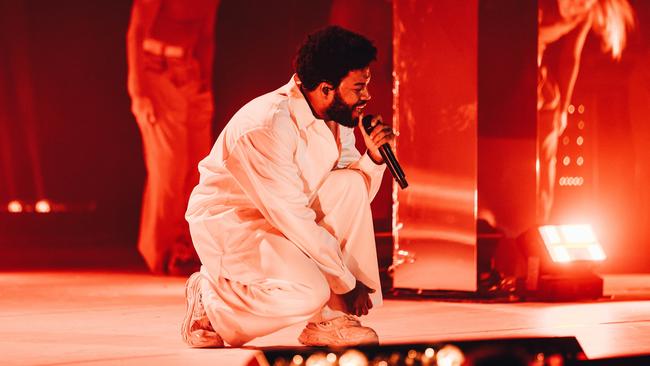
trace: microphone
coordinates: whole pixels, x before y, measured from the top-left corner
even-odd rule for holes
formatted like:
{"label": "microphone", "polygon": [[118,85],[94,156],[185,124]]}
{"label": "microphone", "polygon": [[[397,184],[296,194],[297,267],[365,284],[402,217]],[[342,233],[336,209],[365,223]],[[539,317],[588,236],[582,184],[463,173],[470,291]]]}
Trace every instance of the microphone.
{"label": "microphone", "polygon": [[[403,190],[409,185],[405,178],[405,175],[394,154],[389,144],[386,143],[379,147],[379,151],[384,161],[387,165],[390,172],[395,180],[399,185]],[[371,124],[373,116],[371,115],[365,115],[362,120],[362,124],[366,133],[369,134],[373,131],[373,127]]]}

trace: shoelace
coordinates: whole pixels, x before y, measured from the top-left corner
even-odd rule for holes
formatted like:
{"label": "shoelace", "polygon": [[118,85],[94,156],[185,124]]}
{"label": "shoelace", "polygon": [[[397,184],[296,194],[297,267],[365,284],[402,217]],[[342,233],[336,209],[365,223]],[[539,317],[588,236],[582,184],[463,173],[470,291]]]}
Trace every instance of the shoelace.
{"label": "shoelace", "polygon": [[[355,316],[349,315],[347,315],[347,314],[343,316],[344,321],[349,324],[352,325],[359,326],[361,325],[359,320]],[[318,323],[323,326],[330,326],[332,323],[332,321],[322,321]]]}

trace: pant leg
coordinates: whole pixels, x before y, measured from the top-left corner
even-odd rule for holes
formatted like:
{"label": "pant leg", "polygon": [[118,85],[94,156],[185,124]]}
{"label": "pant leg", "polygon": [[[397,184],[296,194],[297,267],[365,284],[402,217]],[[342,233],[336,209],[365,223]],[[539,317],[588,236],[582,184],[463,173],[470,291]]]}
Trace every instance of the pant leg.
{"label": "pant leg", "polygon": [[[324,276],[313,261],[276,230],[257,230],[248,235],[252,242],[241,246],[249,249],[254,246],[255,253],[240,253],[242,263],[256,263],[256,269],[242,266],[242,271],[247,268],[247,273],[237,273],[231,259],[224,261],[232,263],[225,269],[221,258],[238,254],[220,252],[218,243],[210,243],[211,238],[209,221],[192,221],[190,225],[196,248],[204,265],[201,271],[207,279],[202,286],[203,303],[213,327],[230,345],[240,345],[254,338],[268,334],[290,325],[308,320],[317,321],[328,319],[341,315],[341,297],[332,293]],[[366,183],[360,172],[345,169],[332,172],[319,190],[312,205],[318,216],[317,220],[341,241],[344,262],[354,275],[377,292],[371,295],[374,306],[379,306],[382,302],[372,220]],[[256,279],[249,279],[254,270]],[[248,278],[243,281],[236,278]]]}
{"label": "pant leg", "polygon": [[[366,182],[361,172],[349,169],[342,169],[331,172],[319,190],[312,207],[317,213],[317,219],[320,225],[324,227],[340,241],[344,263],[356,278],[377,292],[370,295],[374,307],[382,306],[382,299],[372,215]],[[331,292],[330,300],[320,313],[310,320],[315,322],[331,319],[343,315],[344,304],[341,296]]]}
{"label": "pant leg", "polygon": [[[305,321],[321,310],[329,297],[329,287],[327,281],[313,261],[279,233],[257,231],[253,236],[260,239],[257,247],[259,252],[254,255],[260,263],[256,271],[265,277],[245,282],[227,278],[236,278],[237,274],[230,273],[232,269],[219,269],[223,273],[228,273],[214,278],[208,265],[220,266],[218,254],[205,252],[202,246],[196,246],[204,264],[201,270],[207,280],[203,282],[202,289],[203,303],[210,322],[223,339],[230,345],[239,346],[257,337],[266,335],[290,325]],[[197,237],[199,228],[192,227],[193,236]],[[245,277],[249,274],[241,274]]]}
{"label": "pant leg", "polygon": [[155,273],[165,273],[168,260],[187,228],[184,216],[187,201],[182,193],[185,189],[185,174],[178,172],[186,172],[189,168],[187,160],[188,142],[188,127],[184,122],[187,112],[187,103],[175,87],[167,79],[165,74],[159,74],[148,72],[147,77],[148,84],[152,90],[148,94],[153,103],[156,116],[156,123],[138,123],[142,133],[144,154],[147,177],[143,199],[138,248],[150,269]]}

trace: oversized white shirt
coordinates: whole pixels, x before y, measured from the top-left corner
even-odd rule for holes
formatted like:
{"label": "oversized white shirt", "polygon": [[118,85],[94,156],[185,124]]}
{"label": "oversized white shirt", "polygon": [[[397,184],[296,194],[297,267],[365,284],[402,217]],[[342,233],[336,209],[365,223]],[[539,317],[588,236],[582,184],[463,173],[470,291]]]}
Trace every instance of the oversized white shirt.
{"label": "oversized white shirt", "polygon": [[[209,233],[209,240],[193,237],[196,247],[216,258],[211,266],[204,264],[213,278],[221,276],[243,282],[254,277],[256,261],[246,259],[254,257],[255,245],[247,245],[261,232],[279,232],[313,260],[326,277],[334,293],[344,293],[354,289],[355,279],[343,262],[340,244],[336,238],[316,221],[316,213],[310,206],[321,184],[331,171],[337,169],[354,169],[362,172],[366,179],[370,200],[374,197],[379,187],[386,164],[376,165],[367,154],[362,155],[355,149],[354,129],[340,126],[339,131],[340,148],[325,121],[314,116],[305,98],[292,78],[289,83],[277,90],[254,99],[239,110],[228,123],[218,138],[209,155],[199,163],[200,181],[191,194],[185,218],[192,224],[201,223]],[[211,248],[198,248],[207,245]]]}

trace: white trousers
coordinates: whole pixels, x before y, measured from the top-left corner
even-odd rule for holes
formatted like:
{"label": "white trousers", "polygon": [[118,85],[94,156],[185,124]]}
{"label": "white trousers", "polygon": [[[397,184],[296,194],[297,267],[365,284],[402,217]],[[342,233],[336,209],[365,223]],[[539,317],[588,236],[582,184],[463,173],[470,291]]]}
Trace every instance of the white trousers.
{"label": "white trousers", "polygon": [[[328,320],[342,315],[343,303],[341,296],[331,292],[327,281],[314,262],[291,242],[276,231],[267,233],[258,247],[261,268],[265,278],[251,283],[241,283],[222,276],[213,279],[205,265],[211,261],[202,259],[204,265],[201,271],[208,281],[203,281],[202,291],[203,303],[213,327],[229,345],[239,346],[257,337],[266,335],[285,327],[299,322]],[[348,168],[330,172],[311,206],[317,214],[317,222],[337,238],[340,242],[344,262],[355,277],[376,291],[371,297],[374,307],[380,306],[382,302],[372,218],[366,181],[360,172]],[[199,248],[202,243],[195,243]]]}

